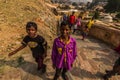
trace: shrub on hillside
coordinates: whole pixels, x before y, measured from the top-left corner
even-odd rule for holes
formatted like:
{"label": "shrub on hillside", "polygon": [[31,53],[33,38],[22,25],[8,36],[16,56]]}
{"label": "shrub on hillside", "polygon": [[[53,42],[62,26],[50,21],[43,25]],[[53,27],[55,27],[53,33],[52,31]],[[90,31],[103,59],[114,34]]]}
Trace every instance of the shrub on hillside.
{"label": "shrub on hillside", "polygon": [[78,6],[76,2],[73,2],[72,5],[74,6]]}
{"label": "shrub on hillside", "polygon": [[99,19],[100,14],[98,10],[96,10],[94,14],[94,18],[97,19]]}

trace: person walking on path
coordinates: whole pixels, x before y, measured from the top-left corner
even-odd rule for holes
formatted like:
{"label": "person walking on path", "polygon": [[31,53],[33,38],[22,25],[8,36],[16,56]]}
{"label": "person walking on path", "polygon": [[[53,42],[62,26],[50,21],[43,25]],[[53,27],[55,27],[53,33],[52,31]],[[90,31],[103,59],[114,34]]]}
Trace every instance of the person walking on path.
{"label": "person walking on path", "polygon": [[61,35],[58,37],[54,39],[54,41],[52,49],[52,54],[51,56],[52,60],[53,68],[56,69],[56,70],[53,80],[58,80],[59,77],[62,72],[62,76],[63,80],[68,80],[68,76],[66,74],[67,71],[71,69],[74,62],[76,58],[77,54],[76,49],[77,51],[76,46],[76,40],[70,36],[70,26],[64,22],[62,22],[60,27]]}
{"label": "person walking on path", "polygon": [[12,52],[8,54],[10,55],[7,56],[11,56],[15,54],[19,51],[26,47],[28,45],[30,48],[32,52],[32,56],[34,57],[36,62],[37,62],[38,66],[38,70],[42,70],[43,73],[47,72],[46,71],[46,65],[43,63],[44,59],[47,55],[47,43],[45,39],[41,36],[35,33],[37,33],[37,24],[34,22],[28,22],[26,26],[26,33],[27,31],[28,35],[26,35],[21,43],[23,44],[18,48]]}
{"label": "person walking on path", "polygon": [[106,74],[103,76],[104,80],[109,80],[109,78],[110,78],[116,74],[120,75],[120,56],[115,62],[115,63],[112,70],[106,70]]}
{"label": "person walking on path", "polygon": [[69,25],[71,29],[74,25],[76,20],[75,13],[76,12],[72,12],[72,15],[70,15],[69,20]]}
{"label": "person walking on path", "polygon": [[73,30],[73,34],[77,31],[75,30],[80,30],[81,28],[81,16],[79,15],[75,22],[74,29]]}
{"label": "person walking on path", "polygon": [[84,40],[87,36],[88,35],[91,28],[94,23],[94,16],[86,23],[88,24],[82,24],[81,28],[82,26],[82,40]]}
{"label": "person walking on path", "polygon": [[88,31],[88,33],[94,23],[95,22],[94,19],[94,15],[87,23],[86,28],[87,26]]}
{"label": "person walking on path", "polygon": [[68,23],[68,16],[64,13],[62,17],[62,18],[61,22],[65,22]]}

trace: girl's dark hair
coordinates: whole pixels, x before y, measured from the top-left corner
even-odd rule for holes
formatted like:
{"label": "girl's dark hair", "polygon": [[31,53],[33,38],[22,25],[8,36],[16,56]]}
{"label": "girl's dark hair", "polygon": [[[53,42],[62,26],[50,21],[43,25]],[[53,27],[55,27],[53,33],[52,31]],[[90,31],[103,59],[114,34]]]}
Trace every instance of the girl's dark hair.
{"label": "girl's dark hair", "polygon": [[34,27],[37,31],[37,24],[34,22],[27,22],[26,27],[26,29],[32,27],[30,26]]}
{"label": "girl's dark hair", "polygon": [[73,15],[76,13],[73,11],[72,14]]}
{"label": "girl's dark hair", "polygon": [[61,22],[60,28],[65,27],[63,26],[68,26],[70,28],[69,24],[67,22],[63,21],[64,22]]}

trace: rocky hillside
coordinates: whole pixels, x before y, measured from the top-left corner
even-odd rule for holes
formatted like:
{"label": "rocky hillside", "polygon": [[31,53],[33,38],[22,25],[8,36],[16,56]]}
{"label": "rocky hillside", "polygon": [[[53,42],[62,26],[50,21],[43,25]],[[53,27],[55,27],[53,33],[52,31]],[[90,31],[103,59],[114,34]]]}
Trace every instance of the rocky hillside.
{"label": "rocky hillside", "polygon": [[45,38],[48,42],[50,47],[53,40],[56,34],[56,21],[55,16],[51,11],[50,7],[47,6],[46,3],[48,4],[49,3],[50,5],[50,0],[0,0],[0,37],[1,35],[0,42],[0,53],[1,57],[8,53],[9,52],[10,52],[14,49],[19,46],[22,39],[26,34],[25,27],[26,23],[29,21],[35,21],[38,25],[38,33],[43,36],[45,37]]}

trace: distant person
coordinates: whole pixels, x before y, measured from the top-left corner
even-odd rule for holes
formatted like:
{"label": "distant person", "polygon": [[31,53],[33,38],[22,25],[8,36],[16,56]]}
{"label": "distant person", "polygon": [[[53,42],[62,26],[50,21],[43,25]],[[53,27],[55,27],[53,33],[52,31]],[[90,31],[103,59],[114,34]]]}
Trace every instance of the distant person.
{"label": "distant person", "polygon": [[84,11],[85,12],[80,12],[81,19],[84,20],[86,12]]}
{"label": "distant person", "polygon": [[55,75],[53,80],[58,80],[59,77],[62,73],[62,76],[63,80],[68,80],[68,76],[66,74],[67,71],[71,69],[73,64],[75,60],[77,55],[76,48],[76,40],[70,36],[70,30],[71,32],[70,28],[71,27],[67,24],[63,22],[60,27],[61,35],[55,39],[54,40],[52,51],[52,60],[53,68],[56,69]]}
{"label": "distant person", "polygon": [[76,12],[72,12],[72,15],[69,16],[69,23],[71,29],[74,25],[76,20],[75,13]]}
{"label": "distant person", "polygon": [[100,14],[99,9],[96,9],[94,14],[94,18],[97,19],[99,19]]}
{"label": "distant person", "polygon": [[87,35],[88,30],[85,24],[83,22],[81,25],[81,30],[82,40],[86,40],[85,39]]}
{"label": "distant person", "polygon": [[91,28],[94,23],[94,17],[93,17],[86,23],[88,24],[82,24],[81,28],[82,26],[82,40],[84,40],[87,36],[88,35]]}
{"label": "distant person", "polygon": [[117,74],[120,75],[120,56],[115,62],[115,63],[112,70],[106,70],[106,74],[103,76],[104,80],[110,80],[108,79]]}
{"label": "distant person", "polygon": [[32,56],[34,57],[36,62],[37,62],[38,66],[38,70],[42,70],[43,73],[45,73],[46,69],[46,65],[43,63],[44,59],[47,55],[47,43],[45,39],[41,36],[35,33],[37,33],[37,24],[34,22],[28,22],[26,26],[26,33],[27,31],[28,35],[26,35],[21,43],[23,44],[18,48],[12,52],[8,54],[10,55],[8,56],[11,56],[15,54],[19,51],[26,47],[28,45],[30,48],[32,52]]}
{"label": "distant person", "polygon": [[68,23],[68,16],[64,13],[62,18],[62,22],[64,22]]}
{"label": "distant person", "polygon": [[80,14],[76,20],[73,31],[73,35],[76,31],[77,29],[78,31],[81,27],[81,17]]}
{"label": "distant person", "polygon": [[87,23],[86,28],[87,26],[88,32],[90,30],[93,25],[95,21],[94,20],[94,15]]}

